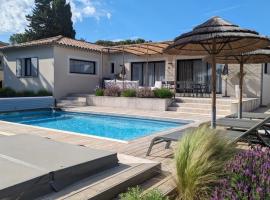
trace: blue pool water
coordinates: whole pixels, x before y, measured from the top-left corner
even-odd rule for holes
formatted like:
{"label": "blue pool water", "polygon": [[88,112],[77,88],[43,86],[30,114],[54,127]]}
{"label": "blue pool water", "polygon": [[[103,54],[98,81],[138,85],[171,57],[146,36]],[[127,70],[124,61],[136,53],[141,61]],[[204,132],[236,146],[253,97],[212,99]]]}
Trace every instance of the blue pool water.
{"label": "blue pool water", "polygon": [[126,141],[149,135],[158,132],[163,131],[181,126],[187,124],[186,122],[164,121],[148,119],[125,117],[105,115],[93,114],[88,114],[72,112],[57,111],[47,110],[43,111],[16,112],[0,114],[0,120],[42,127],[74,132],[84,134],[104,137],[121,140],[126,140]]}

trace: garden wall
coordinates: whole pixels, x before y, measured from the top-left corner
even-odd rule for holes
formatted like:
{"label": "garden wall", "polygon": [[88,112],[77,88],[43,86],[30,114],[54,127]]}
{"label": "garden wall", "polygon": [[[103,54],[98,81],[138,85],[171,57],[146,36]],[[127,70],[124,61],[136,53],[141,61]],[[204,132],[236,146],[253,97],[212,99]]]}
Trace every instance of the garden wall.
{"label": "garden wall", "polygon": [[54,107],[54,98],[50,96],[45,96],[47,97],[20,97],[4,98],[0,98],[0,112],[14,111],[23,110],[34,109],[38,109]]}
{"label": "garden wall", "polygon": [[90,106],[112,107],[119,108],[123,108],[134,109],[143,110],[162,111],[166,111],[169,105],[171,104],[172,100],[170,99],[149,98],[145,98],[127,97],[118,97],[102,96],[98,96],[90,95],[88,96],[87,97],[87,104]]}
{"label": "garden wall", "polygon": [[[259,107],[260,105],[260,99],[258,98],[250,98],[248,99],[243,99],[242,106],[243,113],[244,112],[249,112],[253,111]],[[238,101],[236,101],[231,103],[231,113],[238,113]]]}

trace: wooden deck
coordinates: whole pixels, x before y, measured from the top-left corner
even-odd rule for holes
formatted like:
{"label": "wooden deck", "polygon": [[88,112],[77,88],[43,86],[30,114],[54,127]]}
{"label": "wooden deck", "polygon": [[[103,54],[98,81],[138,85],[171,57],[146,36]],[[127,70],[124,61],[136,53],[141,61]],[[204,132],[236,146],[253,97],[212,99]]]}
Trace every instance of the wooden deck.
{"label": "wooden deck", "polygon": [[[171,175],[173,168],[174,163],[173,160],[173,149],[165,149],[165,144],[161,143],[154,146],[150,156],[146,156],[146,153],[149,146],[151,139],[158,134],[156,134],[134,140],[127,143],[115,141],[92,137],[75,134],[69,134],[61,131],[49,130],[44,129],[31,126],[22,125],[16,124],[0,121],[0,125],[1,129],[0,134],[8,135],[11,134],[28,134],[39,135],[43,137],[47,137],[57,141],[99,149],[112,151],[117,152],[120,154],[124,154],[156,161],[161,163],[162,169],[164,173],[149,182],[146,182],[143,186],[146,188],[153,187],[157,187],[165,194],[170,192],[174,187],[173,180]],[[184,115],[167,112],[154,112],[132,111],[128,111],[101,109],[90,107],[85,107],[81,108],[76,108],[70,109],[71,111],[88,112],[96,112],[120,114],[141,116],[154,117],[160,117],[177,119],[186,120],[194,120],[194,123],[189,124],[182,127],[184,129],[190,126],[196,126],[202,122],[209,119],[207,117],[193,116]],[[172,144],[172,148],[174,148],[176,144]]]}

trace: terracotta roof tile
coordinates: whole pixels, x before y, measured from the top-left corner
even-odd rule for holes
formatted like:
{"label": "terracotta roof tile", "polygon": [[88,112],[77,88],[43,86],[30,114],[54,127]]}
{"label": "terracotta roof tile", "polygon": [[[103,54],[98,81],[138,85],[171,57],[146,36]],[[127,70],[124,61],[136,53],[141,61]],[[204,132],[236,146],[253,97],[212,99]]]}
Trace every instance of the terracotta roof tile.
{"label": "terracotta roof tile", "polygon": [[98,45],[87,42],[82,41],[69,38],[60,35],[58,36],[52,37],[28,42],[16,44],[14,45],[10,45],[0,48],[1,49],[5,50],[6,49],[11,49],[18,48],[35,46],[42,45],[58,45],[70,47],[79,48],[87,50],[101,51],[103,47],[103,46]]}

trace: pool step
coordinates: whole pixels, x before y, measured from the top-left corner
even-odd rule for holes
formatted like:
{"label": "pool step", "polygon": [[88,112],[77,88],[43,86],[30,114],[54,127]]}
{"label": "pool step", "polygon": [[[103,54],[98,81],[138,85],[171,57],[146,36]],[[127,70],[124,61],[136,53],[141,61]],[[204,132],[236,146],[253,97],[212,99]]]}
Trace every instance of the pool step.
{"label": "pool step", "polygon": [[[111,200],[119,194],[125,191],[128,187],[132,187],[140,184],[160,174],[161,172],[161,167],[160,163],[158,163],[142,159],[132,161],[127,163],[120,158],[119,159],[119,166],[115,167],[89,177],[59,192],[50,194],[38,199],[41,200],[47,200],[51,199],[58,200],[63,200],[61,199],[70,200],[76,199],[85,200]],[[135,157],[130,156],[133,160]],[[128,155],[124,157],[129,157]]]}

